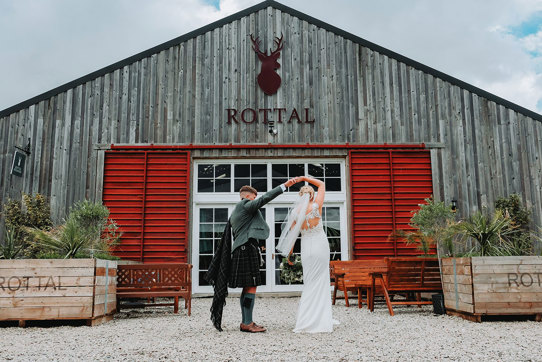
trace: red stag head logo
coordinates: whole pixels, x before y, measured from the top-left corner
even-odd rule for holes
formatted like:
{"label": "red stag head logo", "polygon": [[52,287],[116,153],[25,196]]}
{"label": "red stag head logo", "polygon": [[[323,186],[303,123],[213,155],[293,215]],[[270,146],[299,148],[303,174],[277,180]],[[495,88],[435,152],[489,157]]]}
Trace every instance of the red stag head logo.
{"label": "red stag head logo", "polygon": [[253,45],[253,49],[262,63],[260,72],[257,77],[258,84],[265,94],[272,95],[276,93],[281,84],[281,77],[275,72],[280,66],[277,60],[279,58],[282,47],[283,35],[279,38],[275,37],[274,43],[276,48],[274,51],[270,49],[271,53],[267,56],[267,51],[263,52],[259,50],[260,41],[258,37],[254,38],[252,34],[250,35]]}

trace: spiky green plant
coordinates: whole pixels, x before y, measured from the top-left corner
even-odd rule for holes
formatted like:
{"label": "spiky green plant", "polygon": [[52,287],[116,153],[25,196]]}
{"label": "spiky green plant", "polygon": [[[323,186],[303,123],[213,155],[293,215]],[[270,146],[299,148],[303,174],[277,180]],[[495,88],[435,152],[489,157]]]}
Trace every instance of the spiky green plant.
{"label": "spiky green plant", "polygon": [[88,248],[91,241],[91,236],[82,229],[74,219],[68,218],[65,224],[49,231],[46,231],[38,229],[28,229],[29,232],[35,237],[36,243],[56,254],[60,255],[64,258],[74,258],[78,254]]}
{"label": "spiky green plant", "polygon": [[24,244],[20,242],[16,231],[9,227],[5,227],[4,232],[5,237],[4,240],[4,245],[0,244],[0,259],[15,259],[21,252],[24,248]]}
{"label": "spiky green plant", "polygon": [[474,240],[476,244],[468,254],[470,255],[489,256],[510,255],[507,251],[510,246],[510,237],[516,232],[512,219],[503,214],[499,209],[492,215],[478,211],[467,219],[457,223],[453,227],[456,233],[464,239]]}
{"label": "spiky green plant", "polygon": [[118,242],[120,237],[120,233],[117,226],[114,221],[108,219],[109,211],[106,207],[99,203],[93,203],[87,200],[75,204],[70,210],[70,212],[64,224],[50,231],[39,230],[34,228],[28,228],[28,231],[33,235],[36,245],[46,250],[38,255],[47,258],[53,255],[59,255],[64,258],[85,257],[115,258],[111,256],[111,250]]}

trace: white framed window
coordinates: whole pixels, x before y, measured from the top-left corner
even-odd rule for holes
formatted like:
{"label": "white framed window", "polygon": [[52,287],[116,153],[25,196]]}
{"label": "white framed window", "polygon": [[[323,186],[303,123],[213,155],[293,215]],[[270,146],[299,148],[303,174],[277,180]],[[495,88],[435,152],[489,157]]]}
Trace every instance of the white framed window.
{"label": "white framed window", "polygon": [[[222,235],[224,227],[236,203],[240,200],[238,190],[242,185],[251,185],[258,190],[259,196],[295,176],[310,175],[326,182],[326,196],[323,209],[322,219],[330,246],[330,260],[348,259],[346,207],[345,159],[279,159],[265,160],[257,159],[221,160],[196,160],[194,164],[193,184],[197,186],[193,196],[194,220],[192,234],[192,263],[194,267],[193,288],[195,293],[211,293],[212,289],[204,278],[206,271]],[[264,284],[258,291],[301,291],[301,285],[287,285],[280,278],[282,256],[275,254],[275,247],[281,232],[280,227],[289,207],[298,197],[298,192],[303,183],[298,183],[265,206],[261,211],[271,230],[269,238],[260,245],[265,263],[260,270]],[[294,253],[300,253],[300,243],[296,243]]]}

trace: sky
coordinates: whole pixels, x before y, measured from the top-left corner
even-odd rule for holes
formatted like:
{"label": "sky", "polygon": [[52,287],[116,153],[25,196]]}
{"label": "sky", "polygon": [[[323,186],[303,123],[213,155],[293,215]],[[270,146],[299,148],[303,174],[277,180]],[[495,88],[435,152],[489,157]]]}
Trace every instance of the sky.
{"label": "sky", "polygon": [[[485,90],[535,112],[542,113],[542,0],[456,0],[452,1],[424,0],[280,0],[283,4]],[[0,111],[92,72],[256,4],[261,0],[0,0]]]}

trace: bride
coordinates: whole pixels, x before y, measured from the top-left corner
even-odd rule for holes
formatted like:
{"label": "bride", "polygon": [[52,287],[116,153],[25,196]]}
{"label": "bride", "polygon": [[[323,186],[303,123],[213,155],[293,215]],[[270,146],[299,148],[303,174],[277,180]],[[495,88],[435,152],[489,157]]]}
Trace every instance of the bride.
{"label": "bride", "polygon": [[307,185],[302,187],[299,193],[300,197],[293,206],[287,218],[283,224],[283,230],[276,249],[284,256],[291,256],[294,244],[301,231],[301,256],[303,272],[303,280],[304,284],[301,299],[299,304],[294,332],[306,332],[310,333],[327,332],[332,332],[334,324],[339,324],[332,317],[329,268],[330,252],[328,241],[322,225],[322,209],[325,193],[325,182],[309,177],[304,176],[295,178],[297,182],[305,181],[315,185],[318,189],[316,196],[312,187]]}

